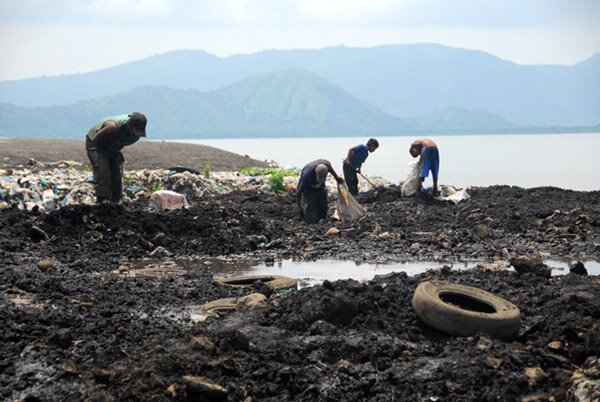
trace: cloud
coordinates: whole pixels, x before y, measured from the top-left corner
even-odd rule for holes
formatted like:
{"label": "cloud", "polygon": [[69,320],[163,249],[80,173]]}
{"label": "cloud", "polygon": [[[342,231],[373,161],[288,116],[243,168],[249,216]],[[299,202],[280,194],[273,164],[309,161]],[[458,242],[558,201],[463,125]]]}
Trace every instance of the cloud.
{"label": "cloud", "polygon": [[107,15],[117,15],[122,16],[126,14],[141,18],[155,16],[160,16],[170,14],[171,10],[169,5],[166,0],[94,0],[86,6],[87,10],[93,13],[97,13]]}
{"label": "cloud", "polygon": [[307,17],[314,17],[332,20],[349,21],[358,20],[366,18],[371,18],[375,16],[381,15],[393,8],[398,2],[393,0],[301,0],[299,3],[299,11]]}
{"label": "cloud", "polygon": [[48,0],[2,0],[0,3],[0,10],[9,10],[30,9],[37,8],[46,4]]}

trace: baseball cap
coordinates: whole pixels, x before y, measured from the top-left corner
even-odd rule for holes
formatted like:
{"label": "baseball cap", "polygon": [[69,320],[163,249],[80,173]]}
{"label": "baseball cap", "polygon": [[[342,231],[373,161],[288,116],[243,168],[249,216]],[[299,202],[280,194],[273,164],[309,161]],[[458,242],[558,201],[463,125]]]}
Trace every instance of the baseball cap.
{"label": "baseball cap", "polygon": [[145,137],[146,135],[145,129],[147,122],[147,120],[144,114],[135,112],[131,114],[130,113],[128,121],[130,125],[133,129],[135,135],[139,137]]}

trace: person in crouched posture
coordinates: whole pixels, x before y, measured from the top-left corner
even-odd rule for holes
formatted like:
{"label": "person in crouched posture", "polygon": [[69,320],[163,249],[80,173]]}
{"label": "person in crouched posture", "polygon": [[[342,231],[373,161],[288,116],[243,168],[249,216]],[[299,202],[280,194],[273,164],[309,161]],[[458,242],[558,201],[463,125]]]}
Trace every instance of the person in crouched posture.
{"label": "person in crouched posture", "polygon": [[331,173],[338,183],[343,183],[344,180],[337,175],[330,162],[324,159],[319,159],[309,163],[302,169],[299,181],[296,189],[299,215],[308,223],[316,223],[326,218],[328,209],[327,200],[327,192],[325,186],[325,182],[328,174]]}
{"label": "person in crouched posture", "polygon": [[90,129],[86,137],[86,150],[93,169],[96,199],[98,203],[106,201],[119,202],[122,197],[122,179],[124,158],[121,152],[123,148],[136,142],[142,137],[146,136],[145,128],[148,121],[143,114],[135,112],[131,114],[125,114],[104,118]]}

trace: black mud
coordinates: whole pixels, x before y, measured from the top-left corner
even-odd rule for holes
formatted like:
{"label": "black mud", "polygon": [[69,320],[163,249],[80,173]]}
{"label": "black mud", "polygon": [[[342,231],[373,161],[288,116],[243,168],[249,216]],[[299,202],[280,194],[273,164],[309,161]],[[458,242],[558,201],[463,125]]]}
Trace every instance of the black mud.
{"label": "black mud", "polygon": [[[577,192],[548,188],[526,190],[512,187],[491,187],[472,190],[472,199],[456,207],[426,199],[400,199],[393,190],[381,190],[360,195],[359,200],[370,212],[371,219],[359,224],[324,223],[307,227],[296,217],[293,194],[277,195],[242,192],[195,200],[189,210],[150,214],[144,205],[73,206],[48,215],[11,209],[0,211],[0,400],[215,400],[223,397],[232,400],[401,400],[512,400],[535,394],[565,400],[573,372],[590,356],[599,356],[600,282],[597,277],[566,276],[547,279],[530,274],[475,271],[468,272],[432,271],[414,278],[399,273],[363,284],[344,280],[306,289],[286,297],[272,298],[266,308],[234,313],[226,317],[195,324],[189,317],[193,307],[217,298],[241,295],[242,291],[216,285],[203,265],[173,279],[131,278],[117,274],[123,259],[147,257],[160,246],[174,257],[238,255],[271,260],[277,258],[335,258],[377,262],[440,258],[451,261],[464,259],[503,260],[520,254],[585,260],[600,258],[600,192]],[[451,338],[425,326],[416,317],[409,303],[417,283],[431,277],[477,286],[506,298],[519,306],[524,317],[519,338],[509,341],[493,340],[482,334],[469,338]],[[185,376],[200,376],[226,389],[208,392]],[[336,237],[324,236],[327,229],[335,225],[343,231]]]}

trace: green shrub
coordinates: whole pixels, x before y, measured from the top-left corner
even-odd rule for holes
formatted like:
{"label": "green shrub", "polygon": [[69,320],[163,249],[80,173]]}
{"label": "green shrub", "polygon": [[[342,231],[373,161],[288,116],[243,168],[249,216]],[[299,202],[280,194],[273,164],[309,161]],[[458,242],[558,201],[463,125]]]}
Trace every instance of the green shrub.
{"label": "green shrub", "polygon": [[268,181],[269,184],[272,191],[277,192],[283,192],[284,188],[283,184],[285,175],[284,171],[277,171],[273,173],[272,173]]}
{"label": "green shrub", "polygon": [[135,184],[136,182],[134,178],[130,177],[125,177],[123,181],[124,186],[131,186]]}
{"label": "green shrub", "polygon": [[90,168],[88,164],[84,164],[83,167],[83,172],[90,172]]}
{"label": "green shrub", "polygon": [[149,188],[150,192],[153,193],[157,191],[162,190],[160,183],[155,182],[151,184]]}
{"label": "green shrub", "polygon": [[206,179],[209,179],[211,175],[211,170],[210,166],[205,166],[202,171],[203,175]]}
{"label": "green shrub", "polygon": [[284,176],[294,176],[298,175],[292,170],[286,170],[269,167],[270,168],[254,167],[250,167],[240,170],[240,174],[244,175],[255,176],[271,175],[275,173],[282,172]]}

